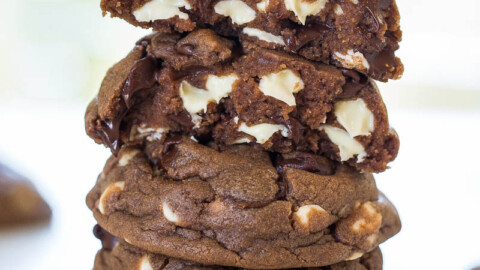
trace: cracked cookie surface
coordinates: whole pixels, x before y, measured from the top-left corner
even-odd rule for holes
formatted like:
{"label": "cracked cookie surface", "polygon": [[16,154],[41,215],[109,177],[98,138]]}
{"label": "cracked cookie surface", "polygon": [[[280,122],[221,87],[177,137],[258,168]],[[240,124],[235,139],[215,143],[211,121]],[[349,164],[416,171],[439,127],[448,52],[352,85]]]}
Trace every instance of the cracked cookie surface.
{"label": "cracked cookie surface", "polygon": [[128,56],[108,71],[97,97],[91,102],[85,117],[87,133],[97,142],[109,146],[115,154],[123,144],[129,145],[142,144],[146,141],[163,140],[169,132],[192,135],[200,141],[213,141],[222,146],[237,144],[257,144],[270,151],[285,153],[299,151],[322,155],[350,165],[367,172],[382,172],[398,154],[399,140],[394,130],[390,128],[386,109],[375,83],[356,71],[336,68],[311,62],[285,53],[255,47],[247,48],[217,35],[210,30],[202,29],[186,35],[155,33],[142,39]]}
{"label": "cracked cookie surface", "polygon": [[221,150],[213,144],[202,145],[186,137],[177,136],[166,139],[165,143],[149,142],[144,149],[124,147],[117,157],[110,158],[96,185],[87,197],[87,203],[99,224],[108,231],[133,245],[152,252],[205,264],[259,269],[313,267],[335,264],[353,256],[369,252],[399,231],[400,223],[396,210],[377,189],[372,174],[360,173],[343,165],[339,165],[319,156],[302,153],[275,156],[247,145],[234,145]]}

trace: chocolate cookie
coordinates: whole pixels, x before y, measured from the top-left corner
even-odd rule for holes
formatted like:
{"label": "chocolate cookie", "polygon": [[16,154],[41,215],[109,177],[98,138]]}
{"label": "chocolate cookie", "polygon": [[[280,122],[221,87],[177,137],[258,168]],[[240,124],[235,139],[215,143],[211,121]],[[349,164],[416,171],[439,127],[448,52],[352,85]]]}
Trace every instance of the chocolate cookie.
{"label": "chocolate cookie", "polygon": [[397,155],[399,144],[398,136],[389,126],[386,108],[374,82],[354,70],[341,70],[277,51],[258,48],[241,48],[238,44],[217,35],[210,30],[202,29],[185,36],[156,33],[142,39],[129,55],[109,70],[103,82],[97,98],[92,101],[86,113],[86,130],[90,137],[108,146],[116,153],[123,144],[141,144],[150,140],[163,140],[167,133],[179,133],[191,135],[201,141],[213,141],[222,146],[245,143],[261,145],[265,149],[276,152],[288,153],[294,151],[308,152],[325,156],[348,164],[366,172],[382,172]]}
{"label": "chocolate cookie", "polygon": [[124,147],[117,157],[110,158],[96,185],[87,197],[87,204],[102,227],[133,245],[152,252],[205,264],[262,269],[310,267],[329,265],[369,252],[400,230],[400,223],[396,210],[384,196],[378,192],[372,175],[358,172],[343,165],[336,165],[323,157],[305,153],[275,156],[247,145],[236,145],[220,149],[213,144],[206,146],[185,137],[168,137],[163,145],[157,141],[148,142],[144,149]]}
{"label": "chocolate cookie", "polygon": [[[102,248],[97,254],[95,261],[94,270],[182,270],[241,270],[241,268],[203,265],[189,261],[173,258],[162,255],[151,253],[133,246],[124,241],[120,241],[113,249],[106,248]],[[329,266],[303,269],[306,270],[370,270],[381,270],[383,263],[382,253],[378,247],[374,251],[364,254],[359,258],[352,258],[346,261]]]}
{"label": "chocolate cookie", "polygon": [[199,27],[212,27],[217,33],[238,38],[243,41],[251,41],[263,47],[279,49],[301,55],[311,60],[321,61],[327,64],[333,64],[343,68],[354,69],[382,81],[399,78],[404,70],[400,60],[394,56],[402,35],[399,24],[400,17],[394,0],[238,0],[180,0],[176,1],[162,0],[102,0],[101,5],[105,15],[107,11],[113,16],[122,18],[135,25],[164,32],[180,32],[191,31]]}
{"label": "chocolate cookie", "polygon": [[0,163],[0,226],[7,226],[11,225],[32,223],[49,219],[51,215],[51,209],[36,191],[31,182],[24,177],[19,175]]}

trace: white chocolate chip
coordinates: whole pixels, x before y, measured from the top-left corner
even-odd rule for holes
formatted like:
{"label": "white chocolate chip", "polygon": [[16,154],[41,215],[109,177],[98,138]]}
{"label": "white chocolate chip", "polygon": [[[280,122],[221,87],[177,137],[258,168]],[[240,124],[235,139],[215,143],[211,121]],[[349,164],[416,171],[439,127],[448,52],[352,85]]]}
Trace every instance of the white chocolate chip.
{"label": "white chocolate chip", "polygon": [[136,126],[136,134],[132,133],[133,135],[133,139],[139,138],[141,139],[146,138],[148,141],[161,140],[166,131],[166,129],[162,128],[156,128],[158,129],[147,127],[142,127]]}
{"label": "white chocolate chip", "polygon": [[233,144],[237,144],[250,143],[251,141],[250,139],[245,137],[246,138],[241,138],[236,140],[236,141],[233,142]]}
{"label": "white chocolate chip", "polygon": [[335,4],[334,9],[335,14],[338,15],[343,15],[344,13],[344,12],[341,6],[337,4]]}
{"label": "white chocolate chip", "polygon": [[112,194],[113,193],[121,191],[123,191],[125,186],[125,182],[124,181],[120,181],[111,184],[106,188],[100,197],[98,205],[98,210],[99,210],[101,214],[105,214],[105,205],[106,201]]}
{"label": "white chocolate chip", "polygon": [[351,49],[347,51],[347,54],[343,54],[338,52],[335,52],[334,56],[335,60],[339,61],[344,67],[351,69],[368,70],[370,66],[368,62],[362,53],[355,51]]}
{"label": "white chocolate chip", "polygon": [[293,94],[298,92],[304,89],[304,83],[299,76],[289,69],[286,69],[277,73],[272,73],[262,77],[259,84],[259,88],[265,95],[273,97],[284,102],[290,106],[296,106],[295,98]]}
{"label": "white chocolate chip", "polygon": [[368,109],[366,104],[363,99],[359,98],[360,99],[345,101],[340,101],[334,104],[334,112],[337,119],[340,124],[344,127],[351,137],[355,137],[361,135],[370,135],[374,128],[374,116],[372,112]]}
{"label": "white chocolate chip", "polygon": [[153,270],[153,268],[151,264],[150,259],[148,255],[143,255],[139,263],[139,267],[138,270]]}
{"label": "white chocolate chip", "polygon": [[378,234],[371,234],[373,235],[369,235],[366,239],[366,241],[369,245],[373,246],[378,240]]}
{"label": "white chocolate chip", "polygon": [[285,4],[287,10],[293,11],[300,22],[304,25],[306,20],[307,16],[311,15],[315,15],[319,13],[325,6],[327,0],[316,0],[312,1],[304,0],[284,0]]}
{"label": "white chocolate chip", "polygon": [[266,12],[266,10],[269,4],[269,0],[262,0],[261,2],[257,3],[257,9],[262,12]]}
{"label": "white chocolate chip", "polygon": [[227,97],[232,90],[233,88],[233,84],[238,80],[238,76],[234,74],[229,74],[231,75],[221,76],[220,77],[213,75],[209,75],[206,83],[206,87],[207,89],[211,94],[212,99],[217,103],[223,98]]}
{"label": "white chocolate chip", "polygon": [[130,149],[130,150],[123,152],[121,157],[119,161],[118,160],[118,165],[124,167],[122,166],[126,166],[133,157],[140,152],[138,149]]}
{"label": "white chocolate chip", "polygon": [[184,106],[186,110],[192,114],[201,113],[207,111],[207,106],[209,102],[213,101],[211,95],[208,91],[203,89],[197,88],[186,81],[182,81],[180,87],[180,95],[183,101]]}
{"label": "white chocolate chip", "polygon": [[289,131],[287,127],[283,125],[277,124],[278,125],[272,124],[264,123],[251,126],[247,126],[245,123],[241,123],[239,129],[238,127],[238,131],[243,132],[252,136],[256,138],[256,142],[262,144],[263,144],[268,141],[273,134],[279,131],[281,131],[282,136],[287,137],[289,136]]}
{"label": "white chocolate chip", "polygon": [[168,204],[164,202],[162,208],[164,217],[169,221],[176,224],[180,221],[179,217],[175,214]]}
{"label": "white chocolate chip", "polygon": [[218,103],[222,98],[227,97],[233,88],[233,85],[238,79],[237,75],[231,73],[230,75],[222,76],[209,75],[206,82],[206,86],[207,90],[198,88],[192,85],[186,81],[182,81],[179,89],[180,97],[182,98],[185,109],[192,115],[192,121],[198,128],[202,120],[202,118],[197,114],[207,112],[207,107],[210,102]]}
{"label": "white chocolate chip", "polygon": [[254,28],[246,27],[243,29],[243,33],[249,36],[255,37],[263,41],[280,45],[285,46],[285,41],[284,43],[283,37],[274,35],[270,33]]}
{"label": "white chocolate chip", "polygon": [[301,206],[294,214],[303,225],[308,225],[310,218],[311,215],[315,212],[322,214],[328,213],[323,209],[323,208],[318,205],[303,205],[305,206]]}
{"label": "white chocolate chip", "polygon": [[[367,202],[363,204],[362,203],[361,207],[355,210],[358,214],[355,221],[351,226],[351,230],[356,233],[364,233],[366,230],[370,233],[379,231],[382,221],[382,216],[376,210],[372,202]],[[370,239],[371,242],[376,239]]]}
{"label": "white chocolate chip", "polygon": [[234,116],[233,122],[234,120],[235,124],[238,124],[239,120],[239,118],[237,115],[235,118]]}
{"label": "white chocolate chip", "polygon": [[358,0],[350,0],[350,2],[352,2],[354,4],[358,4]]}
{"label": "white chocolate chip", "polygon": [[365,226],[366,224],[366,220],[363,218],[361,218],[356,221],[355,222],[352,226],[353,227],[351,227],[353,231],[358,232],[362,229],[361,228]]}
{"label": "white chocolate chip", "polygon": [[183,7],[188,10],[191,9],[190,4],[185,0],[152,0],[133,12],[133,14],[138,22],[148,22],[158,20],[170,19],[176,16],[180,16],[178,17],[185,20],[189,18],[187,14],[180,11],[180,8]]}
{"label": "white chocolate chip", "polygon": [[327,125],[320,127],[320,129],[324,130],[329,138],[333,143],[337,145],[340,151],[340,155],[341,161],[345,161],[357,155],[357,162],[361,162],[365,159],[366,154],[365,150],[362,144],[361,144],[356,140],[350,136],[348,132],[342,129]]}
{"label": "white chocolate chip", "polygon": [[252,21],[255,19],[256,13],[253,9],[242,1],[238,0],[225,0],[217,3],[214,7],[215,12],[221,15],[223,15],[231,18],[232,22],[238,25],[241,25]]}
{"label": "white chocolate chip", "polygon": [[357,99],[357,100],[337,102],[334,107],[334,112],[338,121],[346,130],[326,125],[319,128],[324,130],[331,141],[338,146],[340,153],[341,161],[345,161],[357,155],[357,162],[362,162],[366,156],[366,153],[364,148],[354,137],[361,135],[370,135],[374,128],[374,115],[367,107],[363,99]]}
{"label": "white chocolate chip", "polygon": [[364,253],[356,251],[355,252],[350,255],[350,256],[345,259],[345,261],[350,261],[355,260],[361,258],[364,254]]}
{"label": "white chocolate chip", "polygon": [[190,138],[191,140],[198,143],[198,140],[192,135]]}
{"label": "white chocolate chip", "polygon": [[377,214],[377,212],[374,207],[372,202],[367,202],[363,204],[362,205],[363,210],[365,210],[369,215],[373,215]]}

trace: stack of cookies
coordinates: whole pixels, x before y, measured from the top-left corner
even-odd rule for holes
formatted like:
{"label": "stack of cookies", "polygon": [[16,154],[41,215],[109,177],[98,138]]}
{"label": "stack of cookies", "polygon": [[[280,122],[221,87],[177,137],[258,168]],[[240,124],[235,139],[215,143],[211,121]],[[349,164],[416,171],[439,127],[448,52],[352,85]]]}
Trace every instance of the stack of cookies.
{"label": "stack of cookies", "polygon": [[94,232],[104,245],[96,257],[94,269],[292,269],[296,268],[335,269],[382,269],[382,255],[377,246],[400,231],[400,220],[394,207],[377,188],[372,174],[385,171],[398,154],[399,138],[389,124],[386,109],[374,80],[385,81],[401,77],[403,66],[395,55],[401,35],[398,10],[393,0],[102,0],[101,9],[133,24],[157,31],[137,41],[131,52],[108,71],[97,96],[89,105],[85,119],[87,133],[94,140],[109,147],[113,154],[87,198],[87,203],[98,223]]}

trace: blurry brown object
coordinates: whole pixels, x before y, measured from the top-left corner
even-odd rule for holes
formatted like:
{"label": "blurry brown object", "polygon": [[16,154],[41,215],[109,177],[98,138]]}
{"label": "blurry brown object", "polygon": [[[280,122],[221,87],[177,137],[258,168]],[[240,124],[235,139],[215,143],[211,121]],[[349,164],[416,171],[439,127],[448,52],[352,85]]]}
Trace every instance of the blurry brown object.
{"label": "blurry brown object", "polygon": [[49,220],[52,213],[50,208],[46,202],[41,197],[31,182],[27,179],[11,170],[11,169],[0,163],[0,227],[17,225],[18,224],[26,224]]}

